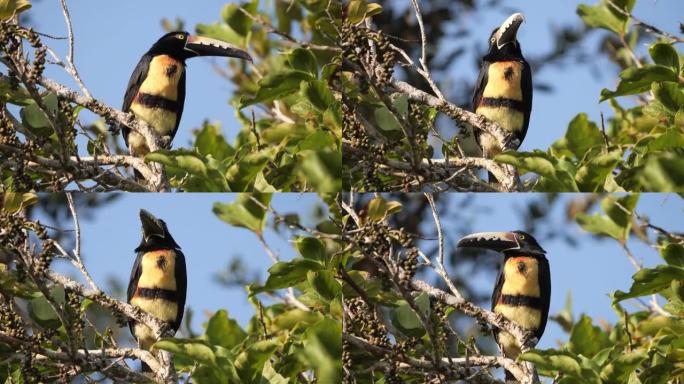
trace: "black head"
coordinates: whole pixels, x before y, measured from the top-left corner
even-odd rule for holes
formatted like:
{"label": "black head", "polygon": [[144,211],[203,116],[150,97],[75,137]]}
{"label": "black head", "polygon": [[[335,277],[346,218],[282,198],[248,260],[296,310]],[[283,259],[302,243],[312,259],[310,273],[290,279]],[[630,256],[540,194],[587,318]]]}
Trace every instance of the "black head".
{"label": "black head", "polygon": [[523,58],[520,45],[517,39],[517,32],[524,20],[524,16],[520,13],[515,13],[507,18],[501,25],[493,30],[489,39],[489,51],[485,58],[490,61],[503,60],[508,60],[512,58]]}
{"label": "black head", "polygon": [[523,231],[513,231],[509,232],[482,232],[469,235],[459,240],[458,247],[473,247],[489,249],[496,251],[502,252],[506,255],[511,254],[538,255],[543,256],[546,252],[531,235]]}
{"label": "black head", "polygon": [[180,249],[180,247],[175,241],[169,232],[166,223],[162,220],[157,218],[147,211],[141,208],[139,215],[142,226],[142,239],[139,245],[135,250],[137,252],[145,252],[163,249]]}
{"label": "black head", "polygon": [[149,50],[148,54],[156,55],[165,54],[181,61],[190,58],[200,56],[216,56],[233,57],[242,59],[252,61],[251,56],[245,51],[228,43],[219,40],[206,37],[191,35],[187,32],[183,31],[170,32],[161,37]]}

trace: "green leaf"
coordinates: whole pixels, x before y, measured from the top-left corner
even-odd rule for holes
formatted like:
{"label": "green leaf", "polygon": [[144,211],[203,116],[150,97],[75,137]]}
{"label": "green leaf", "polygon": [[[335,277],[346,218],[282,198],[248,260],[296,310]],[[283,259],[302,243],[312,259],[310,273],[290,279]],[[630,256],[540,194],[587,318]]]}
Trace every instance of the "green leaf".
{"label": "green leaf", "polygon": [[302,178],[306,180],[311,186],[311,188],[319,193],[332,193],[340,191],[342,186],[340,177],[342,170],[342,163],[341,152],[338,150],[328,150],[322,151],[304,150],[299,153],[302,159],[299,165],[299,171]]}
{"label": "green leaf", "polygon": [[661,248],[661,255],[667,264],[679,267],[684,267],[684,246],[678,244],[670,243],[665,248]]}
{"label": "green leaf", "polygon": [[559,372],[572,377],[579,378],[581,377],[581,369],[579,359],[571,353],[566,351],[560,351],[552,349],[543,351],[539,350],[529,351],[520,355],[518,359],[534,363],[537,369],[548,371]]}
{"label": "green leaf", "polygon": [[676,113],[680,108],[684,108],[684,95],[677,82],[663,82],[653,83],[651,89],[656,99],[662,103],[663,105],[674,113]]}
{"label": "green leaf", "polygon": [[266,361],[264,365],[263,369],[261,373],[261,379],[260,384],[289,384],[289,378],[286,378],[280,374],[274,369],[269,361]]}
{"label": "green leaf", "polygon": [[[221,220],[226,222],[231,225],[246,228],[260,235],[263,231],[266,221],[266,210],[260,206],[268,207],[271,200],[271,194],[254,193],[252,194],[244,193],[238,194],[236,200],[232,203],[227,204],[215,203],[212,210],[215,215]],[[252,198],[261,203],[261,206],[251,199]]]}
{"label": "green leaf", "polygon": [[326,317],[316,324],[308,328],[307,330],[303,348],[301,358],[307,362],[309,367],[315,371],[316,377],[319,383],[342,383],[342,330],[341,323],[330,318]]}
{"label": "green leaf", "polygon": [[240,377],[244,383],[252,383],[261,373],[266,362],[278,348],[280,343],[274,339],[272,340],[263,340],[257,341],[252,344],[236,358],[234,364]]}
{"label": "green leaf", "polygon": [[300,89],[300,82],[314,79],[310,73],[298,70],[292,70],[287,69],[269,74],[260,79],[258,83],[259,88],[254,98],[250,99],[243,97],[239,106],[240,109],[258,103],[265,103],[273,101],[294,93]]}
{"label": "green leaf", "polygon": [[607,383],[621,383],[626,381],[630,375],[643,361],[647,359],[648,355],[647,352],[642,349],[637,349],[637,350],[620,354],[612,361],[609,364],[605,365],[601,371],[600,376],[603,381]]}
{"label": "green leaf", "polygon": [[[28,306],[29,316],[35,321],[42,326],[48,328],[57,328],[61,323],[60,318],[44,295],[41,295],[29,301]],[[61,285],[54,285],[50,291],[51,298],[59,305],[65,303],[65,296],[64,287]]]}
{"label": "green leaf", "polygon": [[348,5],[347,15],[347,19],[350,23],[355,25],[360,23],[364,20],[368,5],[365,0],[351,0]]}
{"label": "green leaf", "polygon": [[308,82],[302,82],[300,85],[300,92],[301,96],[308,100],[315,108],[321,112],[323,112],[336,101],[325,80],[312,80]]}
{"label": "green leaf", "polygon": [[593,157],[589,161],[589,162],[581,166],[577,171],[575,178],[580,191],[585,192],[597,192],[602,190],[607,177],[616,167],[621,160],[622,156],[622,151],[617,149],[610,152]]}
{"label": "green leaf", "polygon": [[227,312],[224,310],[218,310],[209,320],[206,330],[206,335],[209,343],[230,349],[238,345],[247,337],[247,333],[242,330],[238,323],[234,320],[229,318]]}
{"label": "green leaf", "polygon": [[[398,307],[392,310],[391,315],[392,324],[408,336],[413,337],[422,337],[426,331],[418,315],[409,305],[406,301],[402,300],[399,303]],[[425,316],[427,316],[430,310],[430,304],[428,295],[426,293],[422,293],[414,299],[416,305],[421,313]]]}
{"label": "green leaf", "polygon": [[575,181],[566,170],[556,167],[556,160],[550,155],[537,149],[533,152],[518,152],[512,151],[501,153],[493,159],[498,162],[514,165],[521,171],[533,172],[543,177],[553,190],[568,192],[569,191],[578,191],[578,187]]}
{"label": "green leaf", "polygon": [[588,357],[594,356],[597,353],[602,349],[611,346],[607,334],[597,326],[593,326],[591,317],[583,314],[575,324],[572,329],[567,347],[570,352]]}
{"label": "green leaf", "polygon": [[389,109],[384,106],[380,106],[379,108],[375,109],[374,114],[376,122],[377,120],[378,127],[384,131],[401,131],[401,126],[395,117]]}
{"label": "green leaf", "polygon": [[379,196],[377,196],[371,200],[368,204],[367,217],[369,220],[377,222],[382,220],[386,217],[387,211],[387,203],[385,199]]}
{"label": "green leaf", "polygon": [[648,142],[647,146],[647,150],[651,152],[660,151],[665,151],[684,147],[684,134],[677,129],[667,129],[664,133],[658,136],[654,139]]}
{"label": "green leaf", "polygon": [[307,311],[300,309],[292,309],[276,316],[273,318],[272,323],[274,330],[292,330],[297,327],[305,327],[314,324],[322,319],[322,315],[318,312],[311,311]]}
{"label": "green leaf", "polygon": [[6,20],[12,17],[16,14],[18,14],[31,8],[31,3],[27,0],[0,0],[0,20]]}
{"label": "green leaf", "polygon": [[376,3],[369,3],[368,5],[367,3],[367,8],[365,14],[365,18],[368,18],[381,13],[382,11],[382,7],[380,4]]}
{"label": "green leaf", "polygon": [[5,191],[2,197],[3,198],[2,203],[1,209],[9,214],[13,214],[17,212],[22,211],[28,207],[37,203],[38,203],[38,198],[37,194],[33,193],[19,193],[11,191]]}
{"label": "green leaf", "polygon": [[224,6],[221,12],[222,19],[230,26],[230,28],[244,38],[250,32],[253,20],[240,10],[241,7],[251,14],[254,14],[256,10],[256,3],[252,2],[239,6],[233,3],[229,3]]}
{"label": "green leaf", "polygon": [[145,154],[145,160],[150,161],[157,162],[167,166],[173,167],[184,171],[191,175],[207,176],[207,168],[204,162],[196,152],[181,149],[177,150],[171,150],[163,149]]}
{"label": "green leaf", "polygon": [[643,168],[639,169],[635,176],[639,181],[645,191],[658,192],[684,192],[684,156],[678,153],[669,152],[657,155],[649,156],[646,160]]}
{"label": "green leaf", "polygon": [[604,215],[597,213],[592,216],[582,213],[578,214],[576,218],[579,225],[585,230],[594,234],[609,236],[623,243],[627,240],[632,224],[631,215],[625,212],[615,203],[617,203],[632,213],[638,200],[638,195],[628,195],[617,199],[612,194],[602,200],[601,207],[606,214]]}
{"label": "green leaf", "polygon": [[574,154],[577,159],[582,159],[590,148],[604,144],[602,135],[596,124],[588,120],[588,116],[584,113],[580,113],[571,121],[566,132],[565,137],[568,149]]}
{"label": "green leaf", "polygon": [[304,258],[320,262],[325,262],[327,253],[326,252],[325,246],[322,240],[312,237],[300,237],[295,240],[295,245],[298,251]]}
{"label": "green leaf", "polygon": [[155,343],[154,348],[165,350],[171,352],[175,355],[179,355],[190,359],[197,362],[213,366],[215,364],[216,358],[212,348],[205,344],[205,342],[200,340],[194,339],[165,338]]}
{"label": "green leaf", "polygon": [[318,294],[324,299],[330,301],[338,297],[341,291],[341,285],[335,278],[333,273],[327,270],[321,270],[319,271],[311,271],[307,273],[307,280]]}
{"label": "green leaf", "polygon": [[257,152],[249,153],[232,164],[226,172],[225,177],[232,191],[237,192],[245,192],[253,190],[257,175],[262,172],[268,163],[277,152],[277,147],[270,147]]}
{"label": "green leaf", "polygon": [[[603,28],[621,35],[627,31],[627,17],[612,8],[608,5],[606,0],[602,0],[599,4],[592,6],[581,4],[577,7],[577,13],[587,26],[597,28]],[[634,7],[635,0],[613,1],[617,6],[628,11]]]}
{"label": "green leaf", "polygon": [[198,35],[204,36],[216,39],[236,45],[241,46],[244,42],[244,38],[230,27],[223,23],[216,23],[208,24],[198,23],[195,28]]}
{"label": "green leaf", "polygon": [[684,267],[669,265],[659,265],[654,268],[644,268],[635,273],[632,277],[633,283],[628,293],[619,290],[614,293],[614,298],[613,302],[617,303],[626,299],[653,294],[664,290],[670,287],[672,280],[684,280]]}
{"label": "green leaf", "polygon": [[311,74],[315,78],[318,72],[318,63],[316,57],[310,49],[300,48],[295,48],[288,56],[288,61],[290,65],[294,70],[303,72]]}
{"label": "green leaf", "polygon": [[649,53],[655,63],[664,66],[671,68],[675,73],[678,73],[680,68],[679,57],[678,53],[672,45],[668,43],[655,43],[649,47]]}
{"label": "green leaf", "polygon": [[[36,134],[45,137],[50,136],[53,132],[51,125],[45,113],[35,102],[31,102],[30,104],[20,110],[20,116],[22,119],[22,124],[30,129]],[[57,96],[51,92],[42,98],[43,104],[46,108],[53,116],[57,114],[58,106]]]}
{"label": "green leaf", "polygon": [[616,90],[612,91],[604,88],[601,92],[600,102],[614,97],[641,93],[651,89],[651,83],[655,82],[670,81],[677,82],[678,78],[677,74],[667,67],[655,64],[647,64],[640,68],[634,67],[630,67],[619,73],[620,81]]}
{"label": "green leaf", "polygon": [[225,138],[222,134],[219,127],[213,124],[204,124],[201,130],[197,134],[194,146],[200,154],[204,156],[211,155],[214,159],[221,160],[233,156],[235,151],[227,142]]}
{"label": "green leaf", "polygon": [[255,287],[251,292],[258,293],[265,291],[271,291],[294,286],[306,280],[309,271],[317,271],[322,269],[322,265],[318,261],[296,258],[288,262],[279,261],[269,268],[269,275],[265,284],[261,287]]}

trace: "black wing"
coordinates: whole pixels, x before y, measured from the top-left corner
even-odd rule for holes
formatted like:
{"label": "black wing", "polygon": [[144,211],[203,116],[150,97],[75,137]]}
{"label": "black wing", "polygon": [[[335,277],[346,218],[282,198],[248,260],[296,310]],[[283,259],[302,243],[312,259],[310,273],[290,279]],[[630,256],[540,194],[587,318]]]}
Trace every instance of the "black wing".
{"label": "black wing", "polygon": [[[129,81],[124,98],[122,108],[122,112],[128,112],[135,96],[138,92],[141,85],[146,78],[149,70],[149,66],[152,59],[152,56],[145,54],[140,60],[134,70]],[[130,132],[130,128],[122,125],[121,129],[126,146],[128,148],[128,136]]]}
{"label": "black wing", "polygon": [[[492,300],[491,306],[491,310],[494,311],[496,305],[499,300],[501,293],[502,288],[505,281],[504,272],[503,270],[505,261],[501,265],[498,275],[497,280],[492,295],[491,302]],[[499,331],[498,327],[493,327],[493,335],[498,344],[497,338]]]}
{"label": "black wing", "polygon": [[172,133],[171,131],[170,138],[172,139],[174,138],[179,127],[179,126],[184,108],[184,104],[186,88],[186,74],[184,66],[184,63],[180,63],[182,72],[180,79],[179,80],[177,96],[177,102],[178,108],[176,114],[176,124]]}
{"label": "black wing", "polygon": [[533,88],[531,70],[530,65],[523,58],[523,68],[521,77],[522,99],[525,107],[524,116],[524,120],[520,137],[521,144],[526,135],[528,129],[531,113],[533,92]]}
{"label": "black wing", "polygon": [[472,101],[472,111],[475,112],[481,101],[484,90],[488,81],[488,74],[490,62],[483,61],[481,67],[475,86]]}
{"label": "black wing", "polygon": [[[482,97],[483,93],[488,81],[488,74],[490,63],[487,61],[482,61],[481,67],[475,86],[472,101],[472,112],[475,113],[481,102]],[[473,129],[473,133],[476,141],[479,146],[480,144],[479,138],[482,130],[477,129]]]}
{"label": "black wing", "polygon": [[174,332],[178,330],[181,324],[184,312],[187,290],[187,276],[185,258],[183,253],[179,250],[175,250],[176,254],[175,267],[175,275],[178,310],[176,318],[172,325]]}
{"label": "black wing", "polygon": [[[142,271],[141,265],[142,253],[138,253],[135,260],[131,273],[127,290],[127,302],[130,303],[137,288],[139,279],[141,275]],[[135,321],[129,319],[129,329],[131,330],[131,334],[135,337],[133,327],[134,329]]]}
{"label": "black wing", "polygon": [[539,328],[536,330],[535,335],[539,341],[544,332],[547,321],[550,306],[551,288],[551,284],[550,269],[548,261],[546,258],[540,258],[538,262],[538,275],[542,305],[541,312],[541,319]]}

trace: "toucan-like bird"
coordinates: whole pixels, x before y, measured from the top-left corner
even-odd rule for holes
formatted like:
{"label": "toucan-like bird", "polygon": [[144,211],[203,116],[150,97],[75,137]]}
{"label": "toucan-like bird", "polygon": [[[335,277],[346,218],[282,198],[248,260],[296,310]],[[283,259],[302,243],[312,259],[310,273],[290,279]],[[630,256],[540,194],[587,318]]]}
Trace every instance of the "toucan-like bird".
{"label": "toucan-like bird", "polygon": [[[187,280],[185,258],[178,245],[169,232],[166,223],[142,208],[139,215],[142,226],[142,239],[135,251],[137,255],[132,269],[127,292],[127,299],[129,303],[168,323],[175,333],[179,328],[183,317],[186,298]],[[158,340],[149,327],[131,320],[128,324],[132,334],[139,344],[140,348],[148,350]],[[147,365],[143,363],[143,371],[148,370]]]}
{"label": "toucan-like bird", "polygon": [[[510,232],[482,232],[469,235],[459,240],[458,247],[471,247],[484,248],[504,253],[504,261],[498,276],[492,296],[492,311],[499,314],[525,328],[533,332],[538,341],[543,335],[547,320],[549,310],[551,291],[551,283],[549,263],[545,256],[546,252],[529,233],[521,231]],[[495,328],[494,337],[503,355],[515,360],[521,352],[521,347],[516,341],[514,337],[508,333]],[[506,372],[506,379],[512,379],[512,375]]]}
{"label": "toucan-like bird", "polygon": [[[181,119],[185,97],[185,60],[196,56],[218,56],[233,57],[252,61],[251,56],[245,51],[225,42],[205,37],[195,36],[183,31],[166,33],[143,55],[132,74],[127,87],[122,108],[124,112],[130,111],[153,127],[161,137],[166,139],[169,144],[175,135]],[[143,156],[150,150],[143,136],[133,131],[128,126],[121,127],[124,139],[131,155]]]}
{"label": "toucan-like bird", "polygon": [[[505,130],[513,132],[515,138],[511,143],[512,149],[517,149],[525,138],[529,123],[531,111],[533,90],[531,70],[529,65],[523,56],[520,45],[517,39],[517,32],[524,19],[522,13],[515,13],[506,19],[503,24],[495,29],[491,34],[489,41],[489,51],[483,58],[472,101],[473,111],[497,123]],[[483,157],[490,158],[501,152],[500,145],[492,135],[475,128],[474,132],[475,138],[483,153]],[[489,182],[496,182],[495,178],[490,173]]]}

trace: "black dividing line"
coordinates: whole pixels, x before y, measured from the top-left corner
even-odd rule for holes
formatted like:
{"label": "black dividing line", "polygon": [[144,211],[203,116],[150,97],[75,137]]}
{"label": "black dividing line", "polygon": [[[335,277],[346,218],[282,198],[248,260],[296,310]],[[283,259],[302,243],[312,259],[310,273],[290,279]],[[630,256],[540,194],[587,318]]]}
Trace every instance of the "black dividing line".
{"label": "black dividing line", "polygon": [[138,93],[136,96],[134,101],[138,104],[142,105],[149,108],[157,108],[167,110],[175,113],[178,109],[178,103],[174,101],[161,96],[144,93]]}
{"label": "black dividing line", "polygon": [[536,297],[524,295],[502,295],[500,303],[511,306],[519,306],[528,307],[536,309],[542,309],[542,302],[540,297]]}
{"label": "black dividing line", "polygon": [[481,101],[480,106],[497,107],[501,107],[510,108],[521,112],[525,112],[525,107],[522,101],[506,98],[496,98],[484,97]]}
{"label": "black dividing line", "polygon": [[158,288],[147,288],[137,287],[136,291],[134,296],[137,297],[149,299],[161,299],[174,302],[178,302],[177,296],[177,292],[173,290],[164,289]]}

